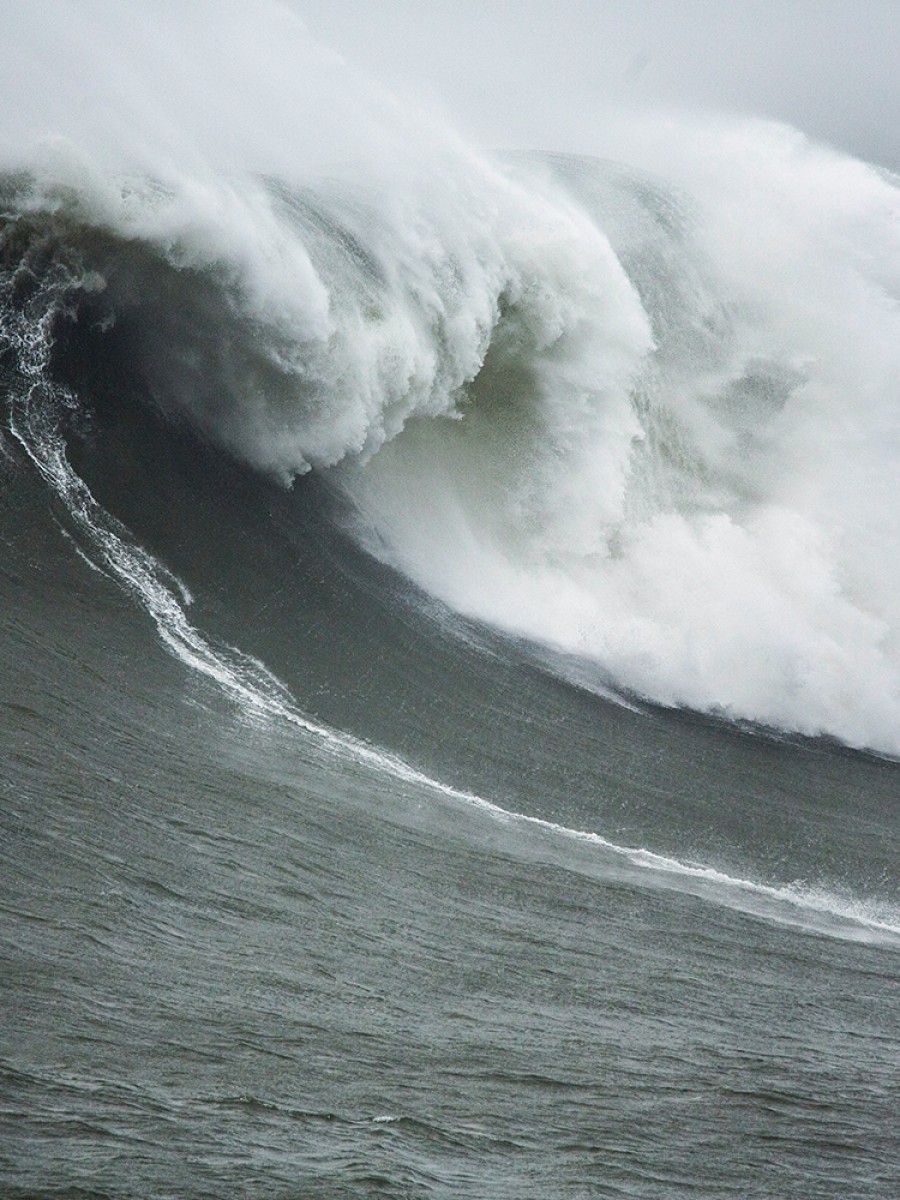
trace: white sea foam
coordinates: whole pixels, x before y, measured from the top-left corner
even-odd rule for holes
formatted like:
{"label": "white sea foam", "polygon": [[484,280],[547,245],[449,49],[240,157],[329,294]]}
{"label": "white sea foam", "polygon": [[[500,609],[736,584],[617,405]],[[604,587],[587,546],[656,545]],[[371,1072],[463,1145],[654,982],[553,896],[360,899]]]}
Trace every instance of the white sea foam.
{"label": "white sea foam", "polygon": [[[771,124],[698,119],[608,124],[608,150],[655,177],[592,166],[500,165],[386,94],[310,39],[289,12],[269,4],[194,6],[144,14],[135,5],[34,4],[27,23],[12,22],[7,59],[45,84],[17,89],[0,148],[4,161],[36,173],[30,200],[152,243],[176,266],[215,271],[283,385],[276,394],[244,385],[218,407],[183,405],[208,435],[251,463],[287,480],[310,467],[333,469],[358,511],[357,533],[372,549],[459,610],[596,662],[624,688],[654,699],[900,754],[900,203],[896,179]],[[263,177],[285,181],[290,202]]]}

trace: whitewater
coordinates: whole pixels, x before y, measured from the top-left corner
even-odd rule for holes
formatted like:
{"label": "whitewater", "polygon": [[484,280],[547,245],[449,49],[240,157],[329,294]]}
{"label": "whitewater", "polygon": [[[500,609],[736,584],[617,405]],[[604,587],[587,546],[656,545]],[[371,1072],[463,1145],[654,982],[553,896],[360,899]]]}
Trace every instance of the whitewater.
{"label": "whitewater", "polygon": [[[179,75],[151,111],[146,99],[170,49],[157,33],[122,97],[103,96],[107,78],[92,46],[79,66],[95,80],[87,129],[73,133],[65,92],[41,118],[54,135],[6,134],[5,161],[20,170],[6,199],[21,223],[88,229],[154,255],[188,284],[182,312],[164,312],[165,296],[123,298],[135,310],[142,301],[178,350],[157,364],[156,402],[240,458],[288,484],[300,473],[326,467],[355,505],[355,530],[365,545],[457,610],[593,662],[612,685],[639,696],[895,754],[900,746],[897,483],[900,246],[897,179],[770,123],[713,121],[657,128],[645,121],[609,137],[631,149],[629,166],[554,156],[491,159],[398,105],[310,41],[280,12],[292,42],[270,47],[257,107],[269,124],[260,144],[243,99],[238,112],[226,84],[251,68],[224,21],[190,87],[218,87],[227,137],[204,126]],[[69,266],[72,288],[116,287],[92,266],[90,241]],[[302,119],[313,87],[323,94],[334,141]],[[283,86],[292,53],[304,66]]]}

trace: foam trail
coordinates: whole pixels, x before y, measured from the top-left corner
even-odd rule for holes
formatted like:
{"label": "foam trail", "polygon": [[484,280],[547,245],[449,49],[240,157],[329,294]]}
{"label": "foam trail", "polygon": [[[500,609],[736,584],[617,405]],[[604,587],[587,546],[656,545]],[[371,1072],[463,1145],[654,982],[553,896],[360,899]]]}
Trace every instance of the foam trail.
{"label": "foam trail", "polygon": [[[900,948],[900,916],[888,909],[798,885],[776,886],[734,877],[711,867],[688,863],[641,848],[619,845],[595,832],[572,829],[544,819],[508,810],[476,794],[441,783],[398,757],[355,738],[312,721],[297,709],[288,689],[259,661],[231,646],[214,646],[189,621],[184,607],[190,604],[190,593],[167,569],[128,537],[127,532],[105,512],[67,461],[63,440],[50,415],[68,398],[58,389],[48,405],[42,358],[33,342],[22,362],[34,381],[19,418],[11,419],[10,430],[38,471],[56,493],[93,555],[76,548],[88,565],[110,576],[139,603],[153,620],[163,644],[184,666],[210,679],[230,697],[250,721],[281,721],[316,741],[329,756],[350,757],[370,769],[485,814],[489,819],[546,837],[582,845],[605,856],[605,863],[589,862],[585,869],[607,876],[616,863],[633,869],[632,881],[643,884],[656,877],[663,886],[689,892],[703,900],[811,932]],[[566,869],[579,869],[566,857]]]}

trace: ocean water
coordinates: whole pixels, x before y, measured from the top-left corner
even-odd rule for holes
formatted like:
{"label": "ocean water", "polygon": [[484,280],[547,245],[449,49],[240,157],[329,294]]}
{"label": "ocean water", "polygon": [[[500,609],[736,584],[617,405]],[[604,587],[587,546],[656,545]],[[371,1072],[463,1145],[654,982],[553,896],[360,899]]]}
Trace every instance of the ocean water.
{"label": "ocean water", "polygon": [[898,758],[900,751],[900,199],[897,178],[774,124],[698,117],[635,122],[609,139],[610,157],[485,153],[357,75],[277,6],[228,7],[212,27],[200,7],[152,15],[88,6],[35,4],[13,38],[8,88],[30,100],[7,108],[0,143],[0,1194],[11,1197],[473,1197],[742,1197],[891,1199],[900,1189]]}

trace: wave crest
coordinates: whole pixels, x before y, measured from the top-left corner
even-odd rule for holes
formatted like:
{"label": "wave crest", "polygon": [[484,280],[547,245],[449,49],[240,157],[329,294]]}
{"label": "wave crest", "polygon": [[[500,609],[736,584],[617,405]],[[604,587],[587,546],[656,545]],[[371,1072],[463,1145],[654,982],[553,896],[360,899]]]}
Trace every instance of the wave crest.
{"label": "wave crest", "polygon": [[[560,156],[488,158],[352,77],[290,26],[290,54],[304,54],[311,88],[291,91],[291,114],[279,98],[287,63],[274,43],[255,125],[235,112],[231,147],[212,154],[183,79],[157,125],[129,92],[127,147],[105,126],[82,135],[60,116],[60,136],[27,153],[17,141],[2,190],[3,305],[30,316],[32,336],[53,342],[47,367],[72,394],[113,405],[126,389],[285,484],[312,468],[328,472],[355,504],[357,537],[452,607],[592,662],[620,687],[658,700],[900,753],[900,474],[900,206],[895,178],[807,142],[796,132],[761,123],[668,123],[654,133],[632,124],[624,151],[638,167]],[[214,91],[218,51],[234,50],[226,27],[202,66]],[[320,111],[341,138],[325,154],[328,131],[300,132]],[[279,136],[261,137],[267,118]]]}

